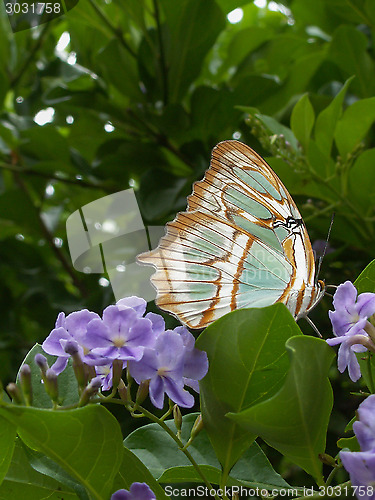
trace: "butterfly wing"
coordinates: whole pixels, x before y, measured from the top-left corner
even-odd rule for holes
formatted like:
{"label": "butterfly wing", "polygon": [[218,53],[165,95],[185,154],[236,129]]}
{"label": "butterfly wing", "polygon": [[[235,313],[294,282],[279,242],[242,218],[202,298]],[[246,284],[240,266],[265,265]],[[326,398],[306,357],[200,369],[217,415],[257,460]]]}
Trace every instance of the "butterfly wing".
{"label": "butterfly wing", "polygon": [[167,231],[156,249],[138,256],[139,262],[153,265],[157,269],[151,280],[157,291],[157,305],[173,314],[191,328],[202,328],[232,310],[243,307],[260,307],[283,301],[296,317],[303,315],[316,301],[319,291],[314,283],[315,265],[310,242],[304,224],[296,206],[282,183],[266,162],[249,147],[237,141],[223,141],[213,149],[210,167],[202,181],[195,183],[192,195],[188,199],[188,209],[166,226]]}

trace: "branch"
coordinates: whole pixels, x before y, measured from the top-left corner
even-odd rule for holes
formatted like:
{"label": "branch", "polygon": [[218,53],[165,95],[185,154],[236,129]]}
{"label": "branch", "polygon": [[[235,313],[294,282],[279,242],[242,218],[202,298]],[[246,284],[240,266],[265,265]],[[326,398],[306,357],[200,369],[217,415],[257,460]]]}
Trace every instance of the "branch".
{"label": "branch", "polygon": [[110,30],[118,39],[125,49],[136,59],[137,55],[126,41],[120,28],[116,28],[112,23],[107,17],[103,11],[99,8],[93,0],[89,0],[89,2],[96,13],[100,18],[107,26]]}
{"label": "branch", "polygon": [[34,45],[29,52],[29,53],[22,66],[18,72],[10,81],[10,87],[15,88],[28,68],[35,56],[38,51],[41,47],[45,36],[47,32],[49,27],[48,21],[43,27],[39,37]]}
{"label": "branch", "polygon": [[165,56],[164,46],[163,42],[159,11],[158,0],[153,0],[154,10],[154,16],[156,21],[157,27],[158,41],[160,53],[160,62],[162,79],[163,91],[163,99],[164,105],[168,105],[168,74]]}

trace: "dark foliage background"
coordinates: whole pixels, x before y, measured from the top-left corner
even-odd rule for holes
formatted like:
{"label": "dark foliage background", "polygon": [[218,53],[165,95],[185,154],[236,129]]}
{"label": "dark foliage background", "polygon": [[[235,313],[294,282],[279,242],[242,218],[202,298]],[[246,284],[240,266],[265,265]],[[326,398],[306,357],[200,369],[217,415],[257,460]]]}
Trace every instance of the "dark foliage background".
{"label": "dark foliage background", "polygon": [[[12,379],[23,356],[36,341],[41,342],[50,331],[59,311],[69,312],[85,307],[99,312],[115,299],[100,275],[88,275],[74,271],[67,247],[65,221],[70,214],[84,205],[107,195],[133,186],[146,225],[163,225],[184,208],[193,182],[201,178],[208,165],[211,148],[219,141],[236,137],[264,155],[291,191],[304,217],[313,242],[325,239],[333,211],[336,215],[330,241],[331,251],[324,260],[321,278],[334,285],[356,277],[373,256],[375,240],[374,209],[375,154],[373,125],[375,118],[375,75],[374,52],[375,4],[372,0],[286,0],[278,2],[235,0],[80,0],[67,14],[28,30],[28,15],[19,20],[17,33],[12,31],[2,3],[0,7],[0,302],[1,322],[0,345],[0,376],[4,381]],[[348,398],[350,383],[332,373],[338,396],[332,422],[332,446],[358,402]],[[312,315],[323,335],[331,333],[326,312],[332,305],[327,297]],[[240,7],[244,17],[237,23],[229,22],[227,14]]]}

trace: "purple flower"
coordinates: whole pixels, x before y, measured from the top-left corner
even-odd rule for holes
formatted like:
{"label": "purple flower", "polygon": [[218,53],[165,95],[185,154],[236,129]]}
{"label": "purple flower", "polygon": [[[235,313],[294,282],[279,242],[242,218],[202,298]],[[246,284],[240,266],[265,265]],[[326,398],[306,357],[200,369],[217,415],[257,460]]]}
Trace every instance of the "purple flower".
{"label": "purple flower", "polygon": [[375,454],[370,452],[358,452],[340,451],[340,457],[345,468],[349,473],[352,485],[358,487],[362,486],[363,490],[358,490],[357,496],[359,500],[371,500],[375,499],[375,487],[371,490],[366,486],[374,486],[375,480]]}
{"label": "purple flower", "polygon": [[359,419],[353,423],[353,429],[360,445],[361,451],[372,451],[375,455],[375,395],[369,395],[360,405],[357,411]]}
{"label": "purple flower", "polygon": [[122,489],[117,491],[111,496],[111,500],[157,500],[155,495],[146,483],[135,482],[131,485],[129,490]]}
{"label": "purple flower", "polygon": [[375,345],[372,338],[368,334],[375,330],[373,326],[367,319],[375,313],[375,294],[371,293],[362,293],[357,297],[357,290],[349,280],[338,287],[333,299],[334,311],[329,311],[329,316],[332,324],[335,337],[327,340],[327,342],[330,346],[341,344],[338,353],[338,368],[341,373],[347,368],[351,379],[355,382],[361,377],[360,367],[357,359],[355,353],[364,352],[368,349],[375,350]]}
{"label": "purple flower", "polygon": [[150,320],[145,318],[139,317],[136,311],[131,307],[121,306],[108,306],[103,312],[103,319],[96,319],[90,322],[87,329],[86,344],[91,350],[90,355],[85,358],[88,363],[91,358],[91,364],[108,364],[108,361],[116,359],[125,360],[133,360],[138,361],[142,358],[145,347],[152,347],[155,341],[155,336],[152,330],[152,324]]}
{"label": "purple flower", "polygon": [[189,332],[187,328],[180,326],[182,327],[177,327],[172,331],[179,333],[183,341],[185,350],[183,377],[184,384],[192,388],[199,393],[199,385],[198,381],[202,379],[206,374],[208,370],[208,360],[206,352],[195,349],[195,337]]}
{"label": "purple flower", "polygon": [[90,322],[95,319],[100,319],[96,313],[83,309],[83,310],[71,313],[66,318],[64,313],[60,313],[56,321],[55,327],[51,332],[42,345],[43,350],[47,353],[58,357],[52,368],[58,376],[66,367],[70,355],[64,349],[67,341],[76,341],[79,347],[79,354],[83,357],[88,351],[85,341],[86,337],[87,327]]}
{"label": "purple flower", "polygon": [[375,487],[371,490],[366,486],[374,486],[375,482],[375,395],[371,395],[361,403],[358,409],[358,415],[359,419],[353,423],[353,429],[359,442],[361,451],[360,452],[340,451],[340,457],[345,468],[349,473],[351,482],[353,486],[363,486],[363,491],[359,489],[357,495],[359,499],[375,499]]}
{"label": "purple flower", "polygon": [[344,283],[339,285],[334,296],[333,303],[335,310],[328,313],[333,327],[334,335],[339,336],[350,334],[354,327],[356,333],[363,329],[366,323],[367,319],[375,313],[375,293],[362,293],[357,297],[357,291],[355,287],[349,280]]}
{"label": "purple flower", "polygon": [[150,380],[149,391],[151,402],[158,408],[162,408],[164,403],[164,395],[167,394],[171,400],[183,407],[192,407],[194,404],[194,397],[184,389],[183,377],[185,357],[185,348],[181,335],[174,331],[168,330],[158,335],[154,348],[145,348],[142,360],[138,362],[129,361],[128,366],[131,374],[138,384],[146,380]]}

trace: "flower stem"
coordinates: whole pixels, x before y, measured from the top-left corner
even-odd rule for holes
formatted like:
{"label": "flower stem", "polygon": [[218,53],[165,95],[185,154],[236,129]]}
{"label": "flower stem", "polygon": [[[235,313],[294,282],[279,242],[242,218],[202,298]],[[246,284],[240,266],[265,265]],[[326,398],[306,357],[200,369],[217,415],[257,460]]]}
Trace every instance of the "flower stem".
{"label": "flower stem", "polygon": [[375,393],[374,381],[373,379],[372,368],[372,362],[371,364],[372,356],[372,352],[369,352],[368,354],[368,358],[367,362],[368,366],[368,375],[369,389],[372,395],[373,394]]}
{"label": "flower stem", "polygon": [[187,449],[184,449],[184,444],[166,424],[166,423],[144,408],[138,405],[134,408],[142,412],[144,416],[145,416],[162,427],[170,436],[176,443],[181,451],[182,451],[191,463],[196,471],[203,481],[206,486],[214,493],[213,497],[217,500],[221,500],[210,483],[205,476],[199,466],[190,453]]}

